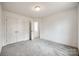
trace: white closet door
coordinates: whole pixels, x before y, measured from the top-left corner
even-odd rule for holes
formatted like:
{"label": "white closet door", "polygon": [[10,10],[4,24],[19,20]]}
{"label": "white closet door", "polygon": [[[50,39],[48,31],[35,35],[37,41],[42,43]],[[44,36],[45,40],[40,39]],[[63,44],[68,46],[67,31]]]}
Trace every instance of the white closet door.
{"label": "white closet door", "polygon": [[17,19],[17,39],[18,41],[29,40],[29,21],[26,19]]}
{"label": "white closet door", "polygon": [[17,28],[16,23],[17,25],[16,20],[17,19],[10,17],[6,17],[6,43],[8,44],[16,42],[17,38],[16,33]]}
{"label": "white closet door", "polygon": [[7,44],[13,43],[26,40],[29,40],[29,23],[27,19],[21,19],[17,18],[7,17],[6,26],[7,26],[6,29],[6,40]]}

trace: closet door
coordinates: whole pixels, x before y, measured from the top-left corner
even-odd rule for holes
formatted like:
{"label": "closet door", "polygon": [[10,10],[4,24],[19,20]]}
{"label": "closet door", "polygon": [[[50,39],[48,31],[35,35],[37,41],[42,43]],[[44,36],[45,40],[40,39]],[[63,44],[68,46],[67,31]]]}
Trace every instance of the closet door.
{"label": "closet door", "polygon": [[6,40],[7,44],[13,43],[26,40],[29,40],[29,21],[26,19],[19,18],[7,17],[6,22]]}
{"label": "closet door", "polygon": [[17,41],[20,41],[29,40],[29,23],[28,19],[17,19],[17,25],[16,23],[17,27],[17,32],[16,30],[17,34]]}
{"label": "closet door", "polygon": [[17,26],[16,19],[11,17],[6,17],[6,43],[8,44],[16,42],[17,38],[16,32],[17,28],[16,24]]}

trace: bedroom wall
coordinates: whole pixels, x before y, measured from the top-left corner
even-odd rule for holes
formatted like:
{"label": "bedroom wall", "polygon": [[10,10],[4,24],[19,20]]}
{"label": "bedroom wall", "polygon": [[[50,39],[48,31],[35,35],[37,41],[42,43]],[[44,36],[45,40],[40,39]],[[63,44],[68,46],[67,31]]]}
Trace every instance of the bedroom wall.
{"label": "bedroom wall", "polygon": [[[78,11],[77,15],[78,15],[77,18],[78,18],[78,50],[79,50],[79,4],[78,5],[77,11]],[[79,52],[79,51],[78,51]]]}
{"label": "bedroom wall", "polygon": [[12,12],[6,11],[4,9],[3,13],[4,15],[3,19],[4,17],[3,21],[4,19],[4,45],[17,42],[27,40],[29,40],[29,20],[31,20],[31,18],[20,15]]}
{"label": "bedroom wall", "polygon": [[1,49],[3,45],[3,37],[2,26],[2,7],[0,2],[0,51],[1,53]]}
{"label": "bedroom wall", "polygon": [[77,42],[78,44],[77,39],[77,16],[76,18],[77,14],[77,7],[73,8],[70,8],[72,9],[62,11],[54,14],[51,16],[45,18],[40,21],[41,25],[40,23],[40,38],[48,40],[55,42],[56,42],[67,45],[77,47]]}

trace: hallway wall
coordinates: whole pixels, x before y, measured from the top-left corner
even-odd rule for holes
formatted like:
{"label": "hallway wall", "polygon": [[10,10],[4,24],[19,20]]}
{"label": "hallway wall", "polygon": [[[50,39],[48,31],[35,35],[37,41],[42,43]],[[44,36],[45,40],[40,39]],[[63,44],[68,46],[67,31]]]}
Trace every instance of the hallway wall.
{"label": "hallway wall", "polygon": [[40,21],[41,25],[40,26],[40,38],[46,39],[52,41],[60,43],[71,46],[77,47],[77,42],[78,44],[77,39],[77,23],[76,25],[77,21],[77,8],[75,8],[77,7],[66,10],[56,13],[51,16],[45,18]]}

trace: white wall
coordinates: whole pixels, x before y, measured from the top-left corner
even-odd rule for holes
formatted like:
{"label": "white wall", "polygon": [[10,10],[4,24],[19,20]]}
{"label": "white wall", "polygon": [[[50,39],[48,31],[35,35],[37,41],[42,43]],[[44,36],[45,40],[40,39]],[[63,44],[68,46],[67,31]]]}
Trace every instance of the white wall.
{"label": "white wall", "polygon": [[1,49],[3,45],[3,37],[2,26],[2,7],[0,3],[0,51],[1,53]]}
{"label": "white wall", "polygon": [[5,45],[8,44],[18,42],[18,41],[29,40],[29,20],[32,20],[28,17],[27,17],[14,13],[7,11],[3,11],[4,17],[4,41]]}
{"label": "white wall", "polygon": [[76,9],[78,9],[76,7],[68,10],[66,10],[62,11],[52,15],[52,16],[47,17],[41,20],[40,23],[41,23],[40,26],[40,38],[46,39],[52,41],[60,43],[71,46],[77,47],[77,23],[76,25],[77,21],[76,23],[77,19],[77,16],[76,18],[77,14],[75,13],[77,13]]}
{"label": "white wall", "polygon": [[79,5],[78,3],[78,9],[77,7],[78,14],[77,12],[78,17],[77,15],[78,21],[78,51],[79,49]]}

